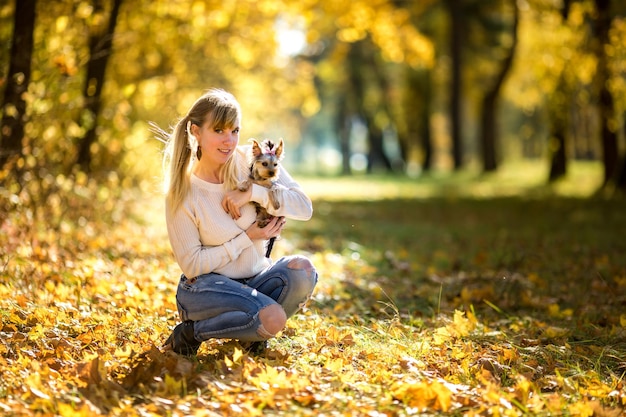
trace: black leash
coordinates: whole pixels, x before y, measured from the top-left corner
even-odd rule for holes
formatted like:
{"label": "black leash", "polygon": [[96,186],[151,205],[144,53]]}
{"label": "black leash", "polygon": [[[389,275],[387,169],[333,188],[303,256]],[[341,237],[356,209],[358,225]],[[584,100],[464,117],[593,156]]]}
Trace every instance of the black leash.
{"label": "black leash", "polygon": [[270,259],[270,255],[273,248],[274,243],[276,239],[276,237],[271,237],[273,238],[270,238],[267,245],[265,257]]}

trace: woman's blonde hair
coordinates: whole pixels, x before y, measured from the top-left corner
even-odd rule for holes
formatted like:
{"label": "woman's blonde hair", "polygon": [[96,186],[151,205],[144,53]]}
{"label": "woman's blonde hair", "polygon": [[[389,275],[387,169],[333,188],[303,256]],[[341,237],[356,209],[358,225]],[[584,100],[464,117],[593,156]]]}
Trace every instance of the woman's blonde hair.
{"label": "woman's blonde hair", "polygon": [[[210,124],[212,128],[225,129],[233,128],[241,118],[241,110],[239,104],[233,95],[221,89],[211,89],[196,100],[188,112],[175,126],[169,134],[157,128],[158,133],[163,136],[166,142],[163,164],[164,168],[167,203],[174,213],[180,206],[190,189],[190,174],[194,159],[202,156],[198,152],[198,145],[196,140],[190,132],[192,123],[201,127],[205,122]],[[237,155],[235,151],[222,168],[222,172],[226,189],[235,189],[238,181],[237,170]]]}

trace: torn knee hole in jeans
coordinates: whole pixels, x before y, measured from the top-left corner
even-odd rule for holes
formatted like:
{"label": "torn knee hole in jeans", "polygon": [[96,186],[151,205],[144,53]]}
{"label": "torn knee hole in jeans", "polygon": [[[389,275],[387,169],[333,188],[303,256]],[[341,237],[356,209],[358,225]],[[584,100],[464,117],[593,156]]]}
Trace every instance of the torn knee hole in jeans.
{"label": "torn knee hole in jeans", "polygon": [[275,334],[273,334],[266,330],[262,323],[260,323],[258,328],[257,329],[257,334],[264,339],[269,339],[275,336]]}
{"label": "torn knee hole in jeans", "polygon": [[312,263],[308,260],[304,258],[298,258],[291,260],[287,265],[288,268],[292,269],[296,269],[305,270],[308,274],[312,273],[314,269]]}
{"label": "torn knee hole in jeans", "polygon": [[312,297],[312,293],[311,293],[298,305],[298,309],[301,310],[303,310],[307,305],[308,304]]}

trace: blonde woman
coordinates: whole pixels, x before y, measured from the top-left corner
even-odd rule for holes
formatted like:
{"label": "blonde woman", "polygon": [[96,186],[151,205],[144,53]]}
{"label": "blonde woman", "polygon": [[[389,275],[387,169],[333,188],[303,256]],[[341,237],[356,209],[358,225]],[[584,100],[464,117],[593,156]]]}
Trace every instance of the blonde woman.
{"label": "blonde woman", "polygon": [[[246,192],[238,191],[236,185],[247,177],[249,170],[246,156],[247,146],[238,146],[241,118],[240,107],[234,96],[223,90],[213,89],[200,97],[169,134],[165,133],[167,141],[166,154],[167,178],[166,219],[169,238],[175,258],[182,271],[176,294],[177,307],[182,322],[174,328],[165,345],[181,355],[195,355],[203,341],[214,338],[235,339],[246,342],[263,342],[273,337],[285,327],[287,318],[297,312],[310,296],[317,282],[317,272],[308,258],[299,255],[287,256],[273,262],[264,256],[265,241],[281,233],[287,219],[308,220],[312,215],[312,203],[284,168],[278,181],[280,209],[276,210],[269,204],[268,189],[255,184]],[[255,224],[256,212],[252,202],[259,203],[276,217],[265,227],[261,228]]]}

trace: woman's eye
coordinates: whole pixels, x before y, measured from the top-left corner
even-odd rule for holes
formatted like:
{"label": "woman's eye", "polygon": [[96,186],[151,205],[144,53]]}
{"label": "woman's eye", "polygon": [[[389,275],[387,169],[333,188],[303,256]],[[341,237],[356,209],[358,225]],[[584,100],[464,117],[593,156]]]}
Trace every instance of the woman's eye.
{"label": "woman's eye", "polygon": [[221,129],[215,129],[213,130],[217,133],[221,133],[224,131]]}
{"label": "woman's eye", "polygon": [[233,133],[237,134],[241,131],[239,130],[241,129],[237,128],[233,130]]}

